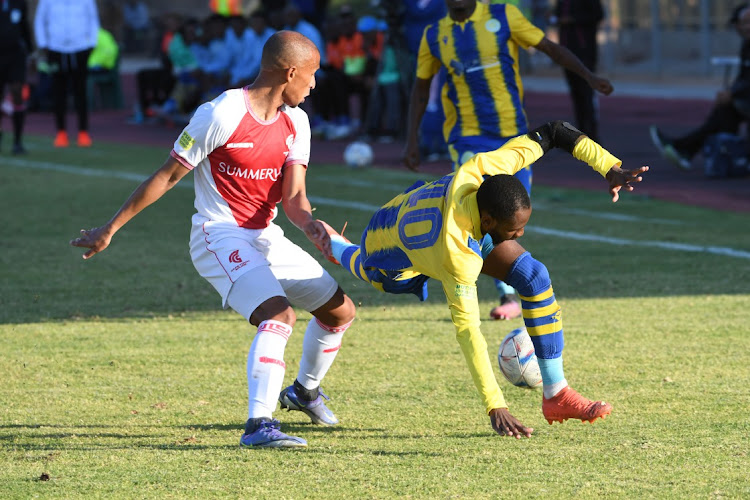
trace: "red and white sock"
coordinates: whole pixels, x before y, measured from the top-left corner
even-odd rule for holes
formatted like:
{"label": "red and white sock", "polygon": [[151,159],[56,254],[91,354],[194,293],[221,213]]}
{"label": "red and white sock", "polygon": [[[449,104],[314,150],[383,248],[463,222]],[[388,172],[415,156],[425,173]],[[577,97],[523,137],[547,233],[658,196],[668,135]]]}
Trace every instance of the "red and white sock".
{"label": "red and white sock", "polygon": [[343,335],[352,322],[337,327],[327,326],[314,317],[308,324],[303,341],[303,351],[297,380],[304,388],[312,390],[318,388],[323,378],[331,366],[341,346]]}
{"label": "red and white sock", "polygon": [[285,365],[283,358],[287,341],[292,332],[292,326],[272,319],[261,322],[248,354],[247,363],[249,418],[271,418],[276,407],[277,399],[282,387],[285,371]]}

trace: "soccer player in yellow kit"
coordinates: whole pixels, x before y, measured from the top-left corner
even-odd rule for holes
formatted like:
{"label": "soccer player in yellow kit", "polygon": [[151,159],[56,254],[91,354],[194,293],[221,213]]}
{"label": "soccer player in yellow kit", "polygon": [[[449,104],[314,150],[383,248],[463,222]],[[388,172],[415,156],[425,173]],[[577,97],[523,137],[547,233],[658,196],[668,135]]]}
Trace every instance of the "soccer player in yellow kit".
{"label": "soccer player in yellow kit", "polygon": [[[351,244],[326,225],[331,235],[333,256],[351,273],[382,291],[394,293],[415,293],[423,301],[426,297],[426,282],[428,277],[440,280],[448,302],[458,341],[493,427],[500,434],[518,437],[531,435],[532,431],[511,415],[493,372],[485,341],[481,332],[476,282],[480,272],[503,280],[518,290],[522,303],[524,322],[534,344],[543,380],[543,414],[549,423],[573,418],[591,422],[612,412],[608,403],[586,399],[567,385],[562,366],[563,331],[560,307],[555,299],[547,269],[516,241],[522,234],[531,214],[531,204],[526,188],[512,175],[538,159],[552,148],[561,148],[589,165],[607,179],[613,201],[617,201],[621,189],[631,191],[648,167],[626,170],[620,169],[621,161],[565,121],[549,122],[525,135],[516,137],[497,150],[475,155],[455,172],[429,183],[413,186],[387,203],[373,215],[358,245]],[[492,243],[482,248],[482,239],[491,239]]]}

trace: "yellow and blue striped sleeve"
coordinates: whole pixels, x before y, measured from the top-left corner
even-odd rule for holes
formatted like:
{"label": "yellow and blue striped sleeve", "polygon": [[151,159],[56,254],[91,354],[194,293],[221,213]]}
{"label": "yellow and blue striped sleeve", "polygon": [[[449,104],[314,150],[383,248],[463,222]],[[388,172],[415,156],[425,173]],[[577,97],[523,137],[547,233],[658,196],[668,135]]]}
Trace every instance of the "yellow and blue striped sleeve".
{"label": "yellow and blue striped sleeve", "polygon": [[428,30],[437,30],[437,25],[428,25],[425,29],[423,33],[418,52],[416,77],[422,79],[431,79],[439,70],[441,66],[441,61],[432,54],[427,38],[428,34]]}
{"label": "yellow and blue striped sleeve", "polygon": [[507,20],[510,26],[510,31],[512,39],[520,46],[525,49],[535,46],[541,42],[545,35],[543,31],[528,21],[516,6],[507,4],[505,7]]}

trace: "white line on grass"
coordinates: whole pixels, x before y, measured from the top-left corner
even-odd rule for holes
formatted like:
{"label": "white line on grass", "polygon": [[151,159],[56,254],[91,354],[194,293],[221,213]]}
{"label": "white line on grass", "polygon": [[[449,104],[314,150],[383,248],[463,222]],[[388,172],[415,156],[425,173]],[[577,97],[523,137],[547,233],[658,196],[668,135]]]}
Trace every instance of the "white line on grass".
{"label": "white line on grass", "polygon": [[[621,238],[606,237],[592,234],[580,233],[533,226],[526,226],[529,232],[542,234],[581,241],[587,241],[610,244],[618,246],[638,246],[659,248],[669,250],[711,254],[746,259],[750,260],[750,252],[726,247],[693,245],[689,244],[654,241],[640,241]],[[115,178],[141,182],[149,176],[136,173],[112,170],[93,169],[49,162],[33,161],[15,158],[5,159],[6,164],[17,167],[39,169],[92,177]],[[363,203],[311,196],[310,201],[316,204],[372,212],[380,208],[379,206]],[[191,189],[194,185],[189,181],[184,181],[176,185]]]}

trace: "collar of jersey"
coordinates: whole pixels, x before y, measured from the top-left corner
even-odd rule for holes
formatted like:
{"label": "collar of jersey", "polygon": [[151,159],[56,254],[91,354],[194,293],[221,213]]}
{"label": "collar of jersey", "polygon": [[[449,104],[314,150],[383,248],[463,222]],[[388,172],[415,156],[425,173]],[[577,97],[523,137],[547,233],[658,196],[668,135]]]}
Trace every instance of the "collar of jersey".
{"label": "collar of jersey", "polygon": [[449,24],[458,25],[462,27],[462,28],[470,21],[476,22],[480,21],[485,12],[488,7],[489,6],[479,1],[477,1],[475,9],[471,16],[462,22],[458,22],[453,20],[450,16],[450,14],[446,15],[446,19],[448,20]]}

